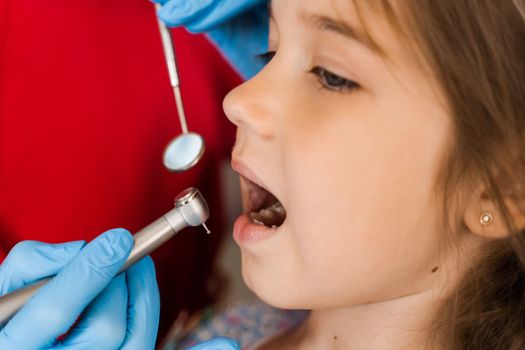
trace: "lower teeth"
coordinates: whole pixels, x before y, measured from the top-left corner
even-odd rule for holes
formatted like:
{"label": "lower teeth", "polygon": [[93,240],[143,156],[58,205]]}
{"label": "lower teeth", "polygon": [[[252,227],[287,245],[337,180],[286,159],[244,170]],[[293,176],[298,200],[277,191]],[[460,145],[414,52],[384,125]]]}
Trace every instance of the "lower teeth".
{"label": "lower teeth", "polygon": [[253,217],[257,214],[256,213],[252,213],[250,214],[252,221],[256,224],[265,226],[264,225],[264,222],[263,224],[260,220],[259,222],[256,218]]}
{"label": "lower teeth", "polygon": [[277,225],[273,224],[278,222],[283,223],[285,215],[285,210],[279,202],[277,202],[270,207],[261,209],[258,213],[252,212],[250,216],[253,222],[257,224],[273,228],[277,228]]}
{"label": "lower teeth", "polygon": [[[254,215],[256,215],[256,213],[251,213],[250,215],[252,219],[253,222],[258,225],[269,227],[270,226],[268,226],[262,222],[254,218]],[[271,227],[272,229],[276,229],[277,227],[276,225],[272,225]]]}

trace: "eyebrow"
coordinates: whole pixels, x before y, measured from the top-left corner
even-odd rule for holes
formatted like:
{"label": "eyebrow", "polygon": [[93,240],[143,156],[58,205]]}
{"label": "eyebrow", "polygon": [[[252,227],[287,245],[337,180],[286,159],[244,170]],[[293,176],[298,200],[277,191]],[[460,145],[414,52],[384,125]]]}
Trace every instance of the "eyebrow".
{"label": "eyebrow", "polygon": [[[327,16],[306,13],[302,13],[300,16],[302,20],[306,25],[311,26],[317,29],[337,33],[351,40],[356,41],[375,53],[381,55],[385,54],[381,47],[378,46],[369,36],[346,23],[334,19]],[[272,1],[269,1],[268,6],[269,16],[271,20],[276,21],[273,12]]]}
{"label": "eyebrow", "polygon": [[326,16],[314,14],[302,13],[301,17],[304,23],[317,29],[324,31],[334,32],[363,45],[370,50],[377,54],[383,55],[384,53],[382,49],[370,38],[370,36],[346,23]]}

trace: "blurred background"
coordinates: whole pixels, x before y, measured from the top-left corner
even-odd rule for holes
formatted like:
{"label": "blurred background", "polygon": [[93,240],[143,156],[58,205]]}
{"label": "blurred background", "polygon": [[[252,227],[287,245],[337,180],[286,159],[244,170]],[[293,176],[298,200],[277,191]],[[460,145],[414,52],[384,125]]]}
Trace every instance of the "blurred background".
{"label": "blurred background", "polygon": [[229,168],[229,157],[236,132],[222,112],[222,99],[242,81],[204,36],[193,35],[180,28],[173,31],[180,71],[182,93],[190,129],[203,135],[207,148],[204,157],[193,169],[181,174],[170,173],[162,165],[162,155],[165,145],[181,131],[161,45],[154,6],[148,0],[28,1],[0,0],[0,263],[17,241],[34,240],[52,243],[91,239],[110,228],[123,227],[134,233],[172,208],[174,196],[188,187],[198,187],[210,205],[209,227],[214,233],[206,236],[201,228],[188,229],[153,253],[161,295],[161,320],[159,334],[160,340],[183,309],[193,313],[212,303],[253,298],[241,282],[238,250],[231,238],[233,218],[240,212],[237,180]]}

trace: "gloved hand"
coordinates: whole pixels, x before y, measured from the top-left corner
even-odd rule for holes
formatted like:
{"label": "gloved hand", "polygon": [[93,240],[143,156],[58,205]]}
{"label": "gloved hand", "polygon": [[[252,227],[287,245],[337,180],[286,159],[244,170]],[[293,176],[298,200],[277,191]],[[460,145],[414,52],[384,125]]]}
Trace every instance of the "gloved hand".
{"label": "gloved hand", "polygon": [[229,338],[223,337],[217,337],[203,343],[201,343],[187,350],[240,350],[240,347],[237,342]]}
{"label": "gloved hand", "polygon": [[[133,241],[130,233],[122,229],[114,229],[101,235],[87,245],[82,241],[78,241],[61,244],[48,244],[32,241],[24,241],[15,246],[0,267],[0,296],[44,277],[56,275],[51,281],[40,289],[34,296],[0,331],[0,349],[32,350],[41,349],[65,349],[69,350],[92,349],[118,349],[133,350],[154,349],[159,317],[159,295],[153,263],[150,257],[143,259],[118,277],[114,277],[127,258],[133,246]],[[56,342],[56,338],[68,332],[67,336],[62,340]]]}
{"label": "gloved hand", "polygon": [[256,56],[265,53],[268,48],[268,34],[269,28],[268,7],[268,0],[153,0],[164,5],[158,13],[159,18],[169,26],[185,26],[190,32],[197,33],[205,32],[232,65],[246,79],[250,78],[263,68],[265,63]]}

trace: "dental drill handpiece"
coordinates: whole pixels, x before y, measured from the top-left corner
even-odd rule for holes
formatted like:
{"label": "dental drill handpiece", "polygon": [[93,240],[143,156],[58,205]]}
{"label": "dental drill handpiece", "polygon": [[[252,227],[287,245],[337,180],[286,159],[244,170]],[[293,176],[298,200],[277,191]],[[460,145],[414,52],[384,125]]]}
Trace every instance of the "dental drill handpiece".
{"label": "dental drill handpiece", "polygon": [[[163,244],[171,238],[181,230],[189,226],[198,226],[202,225],[206,230],[209,233],[205,223],[209,216],[209,209],[207,204],[200,191],[194,188],[188,188],[177,196],[175,200],[175,208],[171,210],[155,221],[133,235],[134,245],[128,258],[118,273],[121,273]],[[53,277],[49,277],[0,297],[0,328],[2,328],[12,317],[38,290]]]}

